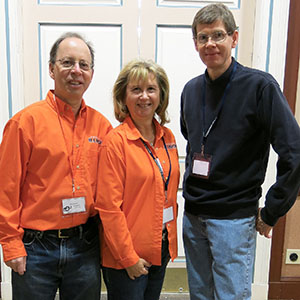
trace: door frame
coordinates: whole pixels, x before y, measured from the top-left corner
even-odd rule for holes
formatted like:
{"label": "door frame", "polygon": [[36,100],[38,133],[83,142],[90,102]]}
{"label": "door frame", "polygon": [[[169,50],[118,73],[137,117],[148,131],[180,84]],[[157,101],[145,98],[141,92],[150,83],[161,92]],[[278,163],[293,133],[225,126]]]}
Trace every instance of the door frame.
{"label": "door frame", "polygon": [[[282,258],[284,250],[284,241],[285,233],[286,217],[282,217],[274,228],[273,233],[271,252],[271,256],[269,278],[269,290],[268,299],[299,299],[300,281],[300,277],[285,277],[281,276],[282,272]],[[297,92],[298,79],[300,52],[300,17],[299,19],[300,11],[300,0],[290,0],[288,32],[286,58],[284,82],[284,87],[283,91],[292,110],[295,114]]]}

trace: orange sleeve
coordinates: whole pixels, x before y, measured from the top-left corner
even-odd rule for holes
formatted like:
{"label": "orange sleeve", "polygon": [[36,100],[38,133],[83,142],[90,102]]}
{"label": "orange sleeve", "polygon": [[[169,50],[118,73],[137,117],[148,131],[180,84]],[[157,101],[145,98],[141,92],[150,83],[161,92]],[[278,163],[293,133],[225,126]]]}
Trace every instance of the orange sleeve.
{"label": "orange sleeve", "polygon": [[31,151],[29,142],[25,135],[24,131],[20,128],[18,122],[14,120],[10,120],[5,127],[3,135],[3,140],[0,147],[0,229],[0,241],[3,248],[4,262],[19,257],[26,256],[26,251],[22,242],[23,230],[20,226],[20,217],[22,205],[20,201],[20,193],[26,173],[26,168],[29,156]]}
{"label": "orange sleeve", "polygon": [[96,204],[96,208],[99,212],[104,231],[104,239],[116,261],[124,268],[134,265],[138,261],[139,257],[134,249],[130,232],[129,233],[125,213],[122,211],[123,195],[126,178],[125,164],[123,151],[121,150],[122,146],[118,148],[113,146],[111,142],[109,146],[103,145],[100,151],[99,169],[98,178],[98,190]]}

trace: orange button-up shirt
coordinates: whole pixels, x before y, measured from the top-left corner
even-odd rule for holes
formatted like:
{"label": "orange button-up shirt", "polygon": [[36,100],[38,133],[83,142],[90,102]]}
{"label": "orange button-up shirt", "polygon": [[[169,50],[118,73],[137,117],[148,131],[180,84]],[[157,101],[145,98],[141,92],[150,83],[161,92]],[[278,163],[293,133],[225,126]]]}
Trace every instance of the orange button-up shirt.
{"label": "orange button-up shirt", "polygon": [[[2,245],[5,261],[27,255],[22,240],[23,228],[42,230],[69,228],[86,222],[89,217],[97,213],[94,207],[99,149],[103,138],[111,128],[109,121],[101,114],[95,110],[85,105],[83,99],[78,116],[75,120],[71,107],[57,97],[54,99],[53,92],[49,91],[45,100],[32,104],[18,113],[8,121],[4,130],[2,142],[0,148],[0,241]],[[85,212],[66,215],[62,213],[62,200],[74,197],[85,197]]]}
{"label": "orange button-up shirt", "polygon": [[169,249],[172,260],[177,257],[177,231],[176,227],[177,207],[177,191],[179,179],[179,171],[178,154],[174,137],[170,130],[160,125],[155,120],[156,132],[155,143],[153,147],[145,140],[155,157],[159,158],[163,169],[164,177],[168,176],[170,166],[168,156],[164,147],[162,136],[164,138],[171,161],[171,173],[168,188],[166,202],[164,184],[158,167],[142,142],[142,136],[128,116],[123,123],[108,134],[101,147],[99,165],[97,198],[95,207],[99,212],[102,222],[104,235],[101,243],[102,253],[102,266],[119,269],[134,265],[140,257],[154,265],[161,265],[161,255],[163,220],[163,209],[172,206],[174,218],[166,224],[169,242]]}

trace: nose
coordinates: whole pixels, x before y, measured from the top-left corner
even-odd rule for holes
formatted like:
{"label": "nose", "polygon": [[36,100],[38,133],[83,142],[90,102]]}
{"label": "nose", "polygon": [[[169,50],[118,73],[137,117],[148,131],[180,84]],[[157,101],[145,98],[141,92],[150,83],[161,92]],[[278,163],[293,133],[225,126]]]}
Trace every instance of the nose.
{"label": "nose", "polygon": [[145,90],[141,91],[141,93],[140,98],[145,99],[149,98],[148,97],[148,94],[146,90]]}
{"label": "nose", "polygon": [[206,48],[208,46],[215,46],[216,45],[216,41],[215,43],[209,35],[207,42],[205,44]]}
{"label": "nose", "polygon": [[75,62],[74,65],[74,67],[73,65],[71,71],[78,73],[81,73],[82,71],[80,67],[79,62]]}

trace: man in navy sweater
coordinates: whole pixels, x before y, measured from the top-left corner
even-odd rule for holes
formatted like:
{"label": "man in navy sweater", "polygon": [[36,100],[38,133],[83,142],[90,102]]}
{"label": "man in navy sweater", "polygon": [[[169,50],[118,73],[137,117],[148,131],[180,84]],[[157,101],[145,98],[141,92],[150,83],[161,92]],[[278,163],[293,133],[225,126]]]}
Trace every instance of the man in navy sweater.
{"label": "man in navy sweater", "polygon": [[[270,231],[279,218],[287,213],[296,200],[300,182],[300,132],[299,127],[277,82],[270,74],[242,66],[231,55],[231,50],[236,47],[238,40],[238,31],[231,11],[222,4],[211,4],[199,10],[194,19],[192,27],[195,47],[201,59],[207,67],[205,73],[189,81],[183,89],[181,100],[181,131],[187,142],[186,170],[184,175],[183,194],[185,201],[185,210],[183,222],[183,233],[191,300],[234,300],[251,299],[251,287],[255,249],[256,230],[267,238],[271,237]],[[264,207],[260,210],[257,205],[261,195],[261,186],[264,180],[269,156],[270,144],[278,155],[276,182],[272,186],[267,193]]]}

